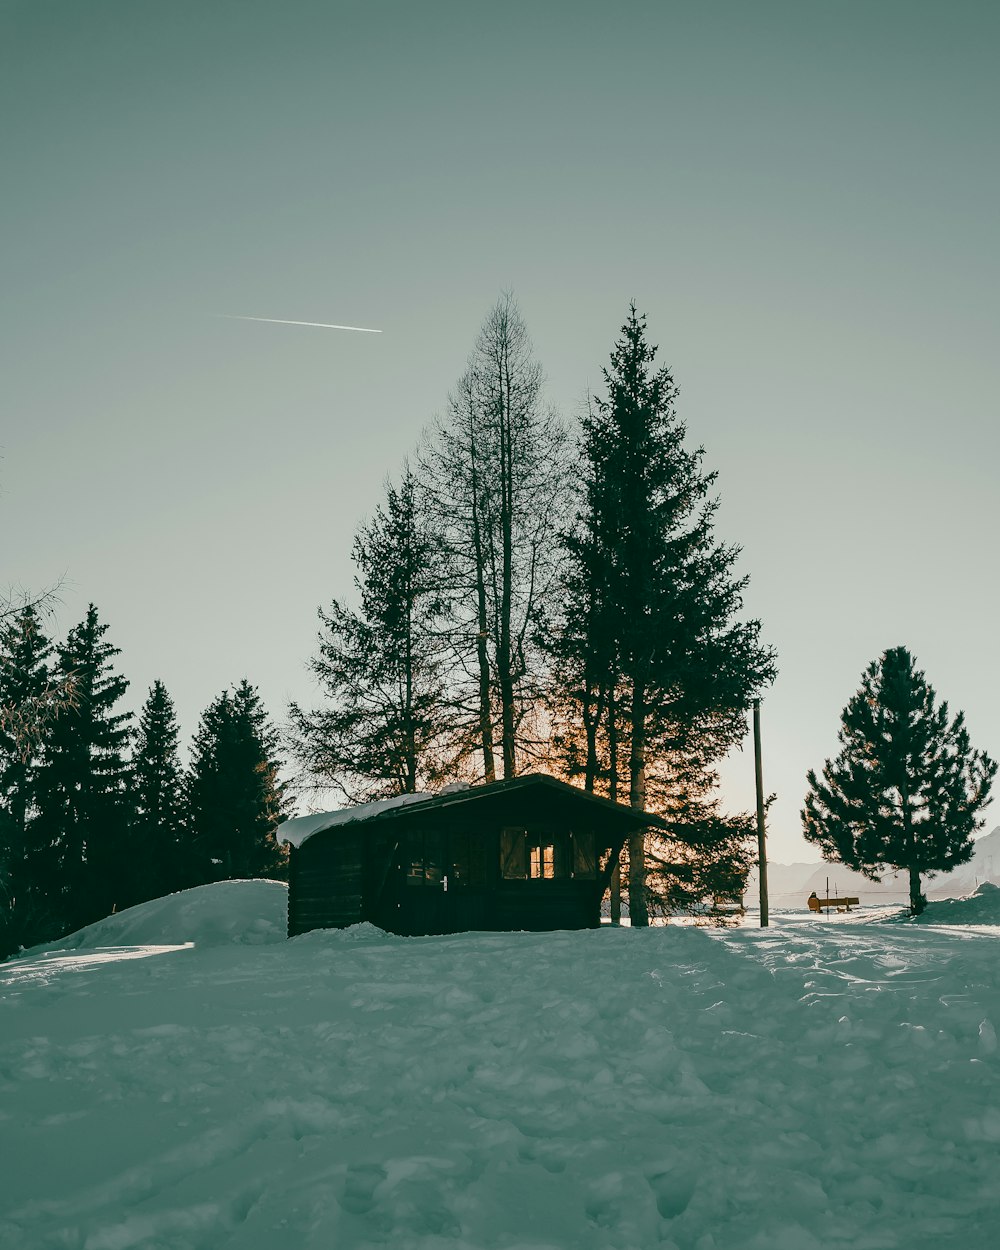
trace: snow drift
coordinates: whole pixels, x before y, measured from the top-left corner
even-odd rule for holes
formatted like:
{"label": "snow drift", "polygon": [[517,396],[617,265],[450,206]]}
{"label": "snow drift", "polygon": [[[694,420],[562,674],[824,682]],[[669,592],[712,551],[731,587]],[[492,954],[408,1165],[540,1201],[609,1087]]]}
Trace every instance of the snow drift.
{"label": "snow drift", "polygon": [[930,902],[924,912],[916,917],[906,917],[909,923],[931,925],[1000,926],[1000,886],[990,882],[983,882],[970,896],[956,899],[951,898]]}
{"label": "snow drift", "polygon": [[123,910],[36,950],[92,950],[104,947],[192,944],[207,946],[230,944],[257,944],[285,940],[287,931],[287,886],[280,882],[262,880],[217,882],[178,892]]}

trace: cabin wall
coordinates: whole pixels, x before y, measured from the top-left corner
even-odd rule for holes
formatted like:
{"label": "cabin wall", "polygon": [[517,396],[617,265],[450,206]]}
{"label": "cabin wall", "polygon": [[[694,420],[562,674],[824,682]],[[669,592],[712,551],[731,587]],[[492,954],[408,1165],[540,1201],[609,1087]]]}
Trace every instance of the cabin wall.
{"label": "cabin wall", "polygon": [[[596,851],[587,859],[574,853],[570,821],[548,818],[540,823],[534,811],[506,811],[489,823],[471,809],[430,813],[401,830],[391,872],[371,918],[383,929],[410,936],[471,931],[540,931],[597,927],[600,923],[600,886]],[[512,826],[543,832],[564,845],[559,868],[568,874],[552,879],[530,879],[530,856],[525,852],[522,877],[504,876],[503,830]],[[583,828],[575,821],[576,830],[592,845],[607,851],[607,839],[597,830]],[[568,875],[589,868],[588,876]]]}
{"label": "cabin wall", "polygon": [[593,928],[600,926],[600,896],[596,882],[566,880],[535,882],[504,882],[495,895],[494,911],[495,929],[503,931],[548,931]]}
{"label": "cabin wall", "polygon": [[291,849],[289,868],[288,936],[292,936],[318,928],[343,928],[359,922],[363,917],[363,841],[359,831],[338,830],[322,839],[312,838],[301,847]]}

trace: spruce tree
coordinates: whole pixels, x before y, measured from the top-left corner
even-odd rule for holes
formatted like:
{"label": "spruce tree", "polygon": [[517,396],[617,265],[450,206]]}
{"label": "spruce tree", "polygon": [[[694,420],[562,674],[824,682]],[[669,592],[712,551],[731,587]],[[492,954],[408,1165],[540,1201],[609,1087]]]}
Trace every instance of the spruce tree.
{"label": "spruce tree", "polygon": [[825,763],[821,780],[813,770],[808,773],[809,788],[802,816],[805,837],[820,847],[826,859],[838,861],[876,881],[888,869],[906,870],[909,876],[911,914],[919,914],[927,904],[920,883],[922,875],[947,870],[968,861],[974,852],[973,834],[984,825],[978,814],[987,803],[998,765],[985,754],[973,750],[961,711],[952,719],[905,647],[890,648],[864,671],[859,690],[843,710],[839,734],[840,752]]}
{"label": "spruce tree", "polygon": [[131,822],[129,772],[125,756],[130,737],[131,713],[116,711],[129,683],[112,667],[119,650],[103,639],[109,627],[99,621],[96,607],[91,604],[83,621],[70,631],[65,642],[57,647],[56,679],[73,678],[76,705],[54,720],[46,736],[38,778],[37,813],[29,835],[47,864],[47,893],[62,932],[97,919],[131,902],[136,865],[128,834]]}
{"label": "spruce tree", "polygon": [[40,753],[45,730],[56,710],[51,705],[54,686],[50,670],[52,646],[42,629],[37,609],[32,605],[6,616],[0,629],[0,958],[40,939],[53,924],[45,903],[43,868],[29,838],[29,827],[36,808]]}
{"label": "spruce tree", "polygon": [[[575,528],[568,537],[567,610],[563,617],[562,684],[586,736],[587,775],[596,776],[603,767],[609,789],[627,781],[630,804],[643,811],[651,803],[674,820],[675,836],[656,858],[661,891],[674,899],[685,895],[691,857],[717,862],[719,877],[739,871],[744,820],[723,818],[713,797],[716,762],[744,736],[749,703],[775,675],[773,652],[760,644],[760,622],[739,620],[746,580],[733,575],[739,549],[716,541],[713,523],[719,500],[710,497],[717,476],[703,470],[704,450],[685,448],[686,428],[675,413],[676,387],[667,367],[655,368],[656,347],[647,342],[645,321],[632,306],[604,373],[606,396],[596,396],[583,423],[581,503]],[[638,832],[629,843],[629,906],[633,925],[648,923],[646,837]]]}
{"label": "spruce tree", "polygon": [[335,599],[328,611],[319,611],[323,625],[318,656],[309,664],[329,703],[319,710],[290,709],[296,752],[316,783],[339,789],[353,800],[368,800],[422,790],[438,779],[446,722],[444,693],[444,646],[441,636],[442,599],[438,586],[440,548],[428,529],[416,479],[407,467],[398,488],[388,485],[385,503],[359,531],[352,546],[360,608],[356,613]]}
{"label": "spruce tree", "polygon": [[188,786],[192,849],[196,859],[196,870],[199,881],[270,876],[282,871],[284,857],[274,837],[277,826],[288,815],[284,784],[278,780],[277,735],[269,723],[256,688],[245,679],[233,691],[225,690],[205,710],[194,739],[193,759]]}
{"label": "spruce tree", "polygon": [[164,684],[157,679],[152,686],[140,716],[132,763],[134,806],[132,845],[140,870],[136,884],[136,901],[159,897],[194,883],[189,877],[191,869],[184,861],[187,805],[183,774],[178,754],[178,727],[173,703]]}

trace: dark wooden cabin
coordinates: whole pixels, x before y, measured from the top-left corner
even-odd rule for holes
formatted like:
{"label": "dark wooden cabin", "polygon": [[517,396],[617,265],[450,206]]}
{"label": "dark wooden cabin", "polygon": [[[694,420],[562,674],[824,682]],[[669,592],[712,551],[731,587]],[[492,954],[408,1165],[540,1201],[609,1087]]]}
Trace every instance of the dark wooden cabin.
{"label": "dark wooden cabin", "polygon": [[319,928],[337,928],[366,920],[396,934],[421,935],[470,931],[553,930],[598,927],[601,901],[627,836],[641,826],[666,827],[660,818],[596,796],[543,774],[532,774],[501,782],[447,790],[427,798],[408,796],[396,806],[375,804],[358,809],[355,819],[344,812],[295,819],[280,827],[277,835],[290,843],[288,936]]}

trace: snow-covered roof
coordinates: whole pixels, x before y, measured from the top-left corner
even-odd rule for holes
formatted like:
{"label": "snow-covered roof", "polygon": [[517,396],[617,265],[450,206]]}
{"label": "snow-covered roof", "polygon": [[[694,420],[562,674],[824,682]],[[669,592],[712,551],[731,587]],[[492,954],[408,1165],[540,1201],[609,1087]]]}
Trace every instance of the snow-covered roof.
{"label": "snow-covered roof", "polygon": [[293,818],[279,825],[276,834],[278,841],[287,843],[297,848],[313,835],[336,826],[370,818],[397,807],[426,801],[436,796],[425,793],[399,795],[342,809]]}
{"label": "snow-covered roof", "polygon": [[564,801],[598,807],[606,813],[614,813],[614,820],[640,821],[650,826],[669,828],[668,822],[658,815],[647,812],[637,812],[626,805],[586,792],[581,788],[542,773],[532,773],[501,781],[471,786],[465,783],[453,783],[434,793],[406,794],[334,811],[294,818],[279,825],[276,834],[278,840],[297,848],[314,835],[339,825],[373,819],[405,805],[420,804],[436,807],[479,801],[514,791],[541,787],[546,790],[560,792]]}

